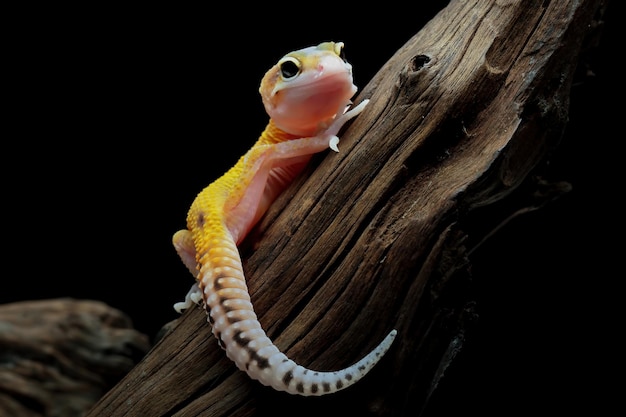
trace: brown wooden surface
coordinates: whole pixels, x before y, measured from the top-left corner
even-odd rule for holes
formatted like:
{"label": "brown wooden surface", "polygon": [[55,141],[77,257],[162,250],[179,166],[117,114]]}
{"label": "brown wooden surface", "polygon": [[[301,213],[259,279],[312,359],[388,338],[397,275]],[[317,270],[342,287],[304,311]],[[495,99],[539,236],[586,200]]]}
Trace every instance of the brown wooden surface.
{"label": "brown wooden surface", "polygon": [[17,302],[0,305],[0,417],[81,417],[97,400],[129,371],[150,348],[147,337],[133,329],[131,321],[124,313],[100,302],[68,299]]}
{"label": "brown wooden surface", "polygon": [[332,414],[332,410],[349,408],[356,415],[418,415],[444,370],[462,345],[465,327],[474,317],[467,287],[467,253],[510,212],[486,220],[479,215],[486,206],[510,196],[558,143],[567,120],[569,90],[584,38],[591,31],[606,1],[484,1],[453,1],[391,58],[354,101],[370,98],[371,102],[342,137],[339,154],[329,153],[315,160],[310,170],[279,199],[242,250],[252,299],[263,326],[283,352],[304,366],[328,371],[351,364],[375,346],[390,329],[397,328],[400,334],[387,356],[360,384],[335,395],[315,399],[290,396],[261,386],[234,367],[212,337],[204,312],[196,308],[177,320],[150,353],[90,411],[90,416],[224,416]]}

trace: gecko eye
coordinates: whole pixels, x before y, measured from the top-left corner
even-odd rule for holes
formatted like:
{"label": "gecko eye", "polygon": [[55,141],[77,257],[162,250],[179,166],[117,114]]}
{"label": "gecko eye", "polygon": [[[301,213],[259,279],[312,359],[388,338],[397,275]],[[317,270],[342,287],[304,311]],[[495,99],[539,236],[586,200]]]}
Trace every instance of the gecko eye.
{"label": "gecko eye", "polygon": [[290,57],[286,57],[279,65],[281,74],[285,80],[289,80],[297,76],[300,72],[300,65],[299,61],[294,58]]}

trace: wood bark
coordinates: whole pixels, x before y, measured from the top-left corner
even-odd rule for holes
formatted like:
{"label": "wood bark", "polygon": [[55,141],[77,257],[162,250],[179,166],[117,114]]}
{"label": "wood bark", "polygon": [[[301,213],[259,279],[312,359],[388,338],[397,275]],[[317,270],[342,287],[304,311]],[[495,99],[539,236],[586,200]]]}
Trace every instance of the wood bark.
{"label": "wood bark", "polygon": [[94,403],[129,371],[149,351],[148,337],[133,329],[130,319],[120,311],[96,301],[64,299],[19,302],[0,305],[0,415],[22,417],[82,417]]}
{"label": "wood bark", "polygon": [[[203,311],[193,308],[172,324],[149,354],[89,412],[88,416],[250,416],[254,415],[333,414],[333,410],[350,409],[352,415],[419,415],[446,369],[460,349],[474,315],[470,290],[468,254],[508,215],[539,206],[568,187],[532,181],[531,172],[557,147],[567,121],[569,94],[579,55],[608,2],[600,0],[560,1],[475,1],[453,1],[402,47],[361,92],[354,102],[369,98],[370,104],[342,135],[339,154],[329,153],[315,159],[309,168],[279,199],[241,249],[252,300],[263,327],[281,350],[301,365],[320,370],[343,369],[370,351],[394,327],[399,334],[391,350],[364,380],[339,394],[313,399],[287,395],[262,386],[235,368],[215,342]],[[515,196],[524,183],[543,198],[524,204]]]}

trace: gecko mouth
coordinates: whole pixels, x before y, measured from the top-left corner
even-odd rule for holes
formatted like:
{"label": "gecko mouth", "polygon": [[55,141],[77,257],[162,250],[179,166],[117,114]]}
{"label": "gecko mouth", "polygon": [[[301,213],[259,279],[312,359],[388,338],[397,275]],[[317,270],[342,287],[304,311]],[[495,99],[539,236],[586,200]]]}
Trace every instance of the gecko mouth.
{"label": "gecko mouth", "polygon": [[319,100],[324,101],[329,97],[338,98],[342,101],[349,99],[356,91],[356,87],[352,83],[352,77],[346,72],[340,73],[336,72],[331,74],[326,73],[321,75],[297,86],[293,86],[276,92],[277,99],[282,100],[288,99],[291,103],[298,102],[304,102],[311,103]]}

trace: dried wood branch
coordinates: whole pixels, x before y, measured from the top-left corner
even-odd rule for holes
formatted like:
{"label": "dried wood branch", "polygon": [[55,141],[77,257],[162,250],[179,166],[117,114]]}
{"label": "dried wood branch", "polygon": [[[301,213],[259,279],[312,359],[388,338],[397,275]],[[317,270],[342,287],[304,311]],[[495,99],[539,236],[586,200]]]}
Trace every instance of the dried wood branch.
{"label": "dried wood branch", "polygon": [[129,318],[121,312],[100,302],[68,299],[47,300],[19,302],[0,305],[0,416],[62,417],[83,416],[90,407],[119,380],[146,354],[150,347],[146,336],[133,329]]}
{"label": "dried wood branch", "polygon": [[[193,309],[176,321],[147,357],[91,410],[90,416],[218,416],[291,415],[295,409],[322,415],[336,409],[350,409],[354,415],[415,415],[424,407],[442,374],[462,344],[466,327],[473,317],[468,277],[468,252],[498,223],[481,224],[477,212],[509,197],[558,144],[567,121],[569,92],[583,42],[607,3],[603,1],[474,1],[453,1],[409,41],[381,69],[355,101],[370,97],[371,103],[343,135],[339,152],[316,159],[308,171],[277,201],[242,251],[252,299],[262,324],[279,348],[303,366],[327,371],[347,366],[368,352],[393,327],[400,333],[390,352],[364,380],[344,392],[312,400],[278,393],[251,380],[227,359],[212,336],[203,311]],[[501,213],[502,221],[511,213]]]}

